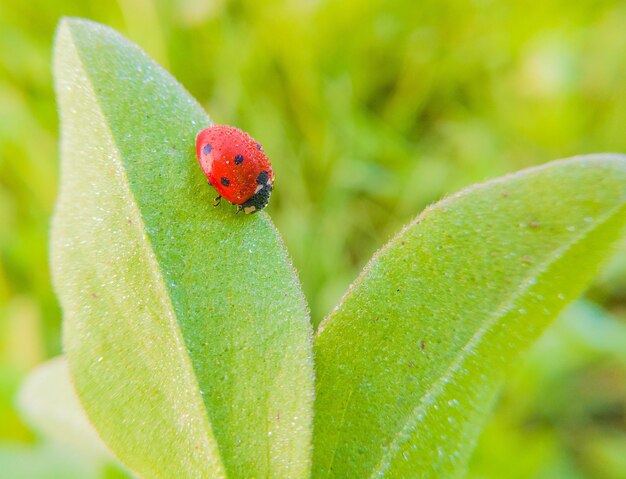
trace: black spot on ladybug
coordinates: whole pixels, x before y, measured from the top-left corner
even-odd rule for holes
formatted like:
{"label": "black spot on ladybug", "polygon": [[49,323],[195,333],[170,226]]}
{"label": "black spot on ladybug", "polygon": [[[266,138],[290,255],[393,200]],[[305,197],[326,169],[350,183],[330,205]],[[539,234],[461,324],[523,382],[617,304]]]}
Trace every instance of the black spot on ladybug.
{"label": "black spot on ladybug", "polygon": [[256,143],[256,146],[259,151],[262,151],[262,147],[260,143]]}
{"label": "black spot on ladybug", "polygon": [[269,179],[268,172],[266,171],[261,171],[257,177],[256,182],[261,185],[266,185],[268,182],[268,177]]}
{"label": "black spot on ladybug", "polygon": [[244,161],[244,157],[240,154],[235,156],[234,162],[236,165],[240,165]]}
{"label": "black spot on ladybug", "polygon": [[226,177],[221,177],[220,181],[223,186],[228,187],[230,184],[230,182],[228,178]]}
{"label": "black spot on ladybug", "polygon": [[212,147],[211,145],[207,143],[202,149],[203,154],[207,155],[211,153],[212,149]]}

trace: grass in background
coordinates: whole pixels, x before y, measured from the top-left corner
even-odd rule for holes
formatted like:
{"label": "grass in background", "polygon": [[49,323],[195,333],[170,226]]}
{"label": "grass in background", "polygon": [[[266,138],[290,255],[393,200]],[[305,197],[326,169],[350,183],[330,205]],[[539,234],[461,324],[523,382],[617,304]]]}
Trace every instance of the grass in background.
{"label": "grass in background", "polygon": [[[599,151],[626,151],[626,35],[626,5],[620,1],[466,2],[452,0],[423,2],[347,1],[181,1],[120,0],[116,3],[7,0],[0,4],[0,441],[29,442],[35,439],[12,408],[13,395],[25,372],[35,364],[60,352],[60,312],[50,286],[47,255],[48,225],[57,189],[57,120],[50,69],[52,34],[61,15],[78,15],[111,25],[140,45],[178,78],[217,122],[238,125],[262,142],[274,165],[277,185],[268,210],[283,236],[299,274],[316,323],[330,310],[373,252],[426,205],[470,183],[557,158]],[[529,439],[545,445],[525,451],[529,477],[556,477],[550,470],[569,477],[618,477],[626,445],[626,361],[622,355],[587,355],[588,348],[604,351],[612,335],[594,340],[592,327],[578,339],[583,346],[573,349],[574,366],[558,371],[545,383],[519,380],[510,385],[475,457],[476,477],[498,477],[497,464],[509,464]],[[598,323],[623,328],[626,315],[626,263],[618,258],[589,293],[599,306]],[[533,377],[547,375],[562,350],[555,348],[543,353],[542,360],[532,363]],[[566,394],[559,404],[575,401],[579,409],[552,407],[542,398]],[[569,328],[554,328],[551,334],[566,338]],[[587,391],[605,399],[588,402]]]}

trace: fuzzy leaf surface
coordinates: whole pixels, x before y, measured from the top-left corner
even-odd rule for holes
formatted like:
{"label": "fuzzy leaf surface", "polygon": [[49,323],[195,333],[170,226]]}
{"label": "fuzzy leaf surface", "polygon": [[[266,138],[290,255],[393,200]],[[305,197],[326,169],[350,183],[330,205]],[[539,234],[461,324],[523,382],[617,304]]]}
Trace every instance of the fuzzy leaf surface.
{"label": "fuzzy leaf surface", "polygon": [[64,312],[64,344],[79,399],[101,437],[125,465],[142,477],[308,477],[310,468],[313,382],[310,330],[307,307],[283,243],[266,213],[236,216],[230,204],[212,208],[214,190],[208,186],[195,158],[194,135],[210,121],[196,101],[170,76],[137,47],[109,28],[85,20],[67,19],[61,22],[56,39],[54,65],[61,120],[61,187],[52,229],[52,275]]}
{"label": "fuzzy leaf surface", "polygon": [[558,161],[469,188],[428,208],[375,255],[337,307],[322,323],[315,338],[316,388],[313,477],[427,478],[456,477],[462,473],[488,411],[511,363],[536,338],[565,305],[578,296],[613,250],[626,225],[626,158],[618,155],[594,155]]}

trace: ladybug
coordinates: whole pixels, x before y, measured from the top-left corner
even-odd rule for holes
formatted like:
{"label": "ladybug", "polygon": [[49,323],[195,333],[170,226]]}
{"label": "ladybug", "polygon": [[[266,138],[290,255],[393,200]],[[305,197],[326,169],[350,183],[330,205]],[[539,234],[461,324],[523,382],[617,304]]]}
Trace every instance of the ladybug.
{"label": "ladybug", "polygon": [[209,183],[217,192],[215,207],[219,204],[222,197],[237,206],[237,212],[243,211],[247,214],[259,211],[267,205],[271,194],[274,176],[269,160],[263,151],[262,146],[246,133],[235,127],[224,125],[214,125],[200,131],[196,138],[196,151],[199,163]]}

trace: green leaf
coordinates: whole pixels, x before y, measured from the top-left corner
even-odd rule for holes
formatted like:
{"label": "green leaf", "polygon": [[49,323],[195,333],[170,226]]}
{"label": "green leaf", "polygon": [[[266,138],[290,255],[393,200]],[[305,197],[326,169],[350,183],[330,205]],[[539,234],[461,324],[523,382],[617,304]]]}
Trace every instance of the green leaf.
{"label": "green leaf", "polygon": [[65,357],[58,357],[42,364],[29,373],[22,385],[19,392],[17,402],[22,415],[32,427],[40,432],[47,438],[67,446],[72,450],[81,452],[83,456],[88,456],[98,459],[113,460],[110,452],[102,442],[87,417],[77,397],[72,383],[68,364]]}
{"label": "green leaf", "polygon": [[[39,445],[25,445],[13,443],[0,443],[0,470],[3,478],[18,479],[105,479],[113,479],[114,476],[104,474],[106,470],[99,464],[85,458],[54,443]],[[114,477],[123,478],[122,474],[118,474]]]}
{"label": "green leaf", "polygon": [[54,281],[64,312],[64,343],[78,395],[90,419],[105,442],[128,467],[143,477],[305,477],[310,470],[313,385],[311,334],[306,303],[280,237],[265,212],[254,215],[236,215],[230,204],[212,208],[214,191],[208,186],[194,156],[195,133],[210,123],[206,114],[180,85],[133,44],[108,28],[83,20],[63,20],[57,33],[54,64],[61,119],[61,190],[52,230],[52,262]]}
{"label": "green leaf", "polygon": [[463,472],[478,433],[510,364],[541,332],[567,303],[579,295],[625,230],[626,218],[626,158],[615,155],[599,155],[559,161],[470,188],[427,209],[374,257],[338,306],[324,321],[315,337],[316,389],[313,477],[453,477]]}

